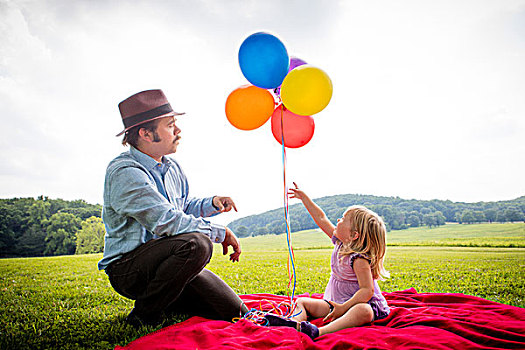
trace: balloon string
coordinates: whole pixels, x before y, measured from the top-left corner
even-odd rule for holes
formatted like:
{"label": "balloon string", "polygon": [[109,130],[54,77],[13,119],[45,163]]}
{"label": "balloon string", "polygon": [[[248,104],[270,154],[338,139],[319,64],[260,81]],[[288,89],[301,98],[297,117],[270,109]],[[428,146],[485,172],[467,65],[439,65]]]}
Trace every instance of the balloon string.
{"label": "balloon string", "polygon": [[302,311],[295,313],[296,307],[295,303],[290,304],[290,303],[283,301],[279,303],[275,301],[264,299],[258,301],[256,300],[244,300],[245,303],[253,304],[259,302],[259,309],[252,307],[247,313],[240,317],[236,317],[232,319],[232,322],[236,322],[242,319],[247,320],[255,324],[267,326],[269,322],[264,318],[268,314],[272,314],[288,318],[294,317],[299,315]]}
{"label": "balloon string", "polygon": [[[242,319],[247,320],[255,324],[268,326],[268,322],[264,316],[269,313],[272,313],[287,318],[297,317],[302,311],[295,313],[296,309],[296,305],[294,299],[296,284],[295,258],[291,242],[291,234],[289,214],[288,193],[288,189],[286,185],[286,152],[284,138],[283,109],[285,109],[281,103],[281,141],[282,147],[283,169],[284,195],[284,211],[286,227],[286,232],[289,256],[288,257],[288,272],[289,276],[288,289],[288,293],[290,293],[290,286],[293,279],[293,288],[290,297],[290,302],[282,302],[278,303],[265,299],[259,301],[259,309],[253,308],[251,310],[241,317],[232,318],[233,323]],[[250,302],[249,300],[245,300],[245,302]]]}
{"label": "balloon string", "polygon": [[293,304],[293,300],[295,292],[296,286],[295,256],[293,250],[291,241],[292,239],[291,234],[289,213],[288,190],[286,180],[286,150],[284,138],[284,117],[283,113],[284,107],[282,103],[280,107],[281,119],[281,140],[282,148],[283,170],[284,198],[284,210],[286,230],[288,249],[289,256],[288,257],[288,274],[289,278],[288,285],[288,291],[290,291],[290,286],[293,279],[293,287],[292,292],[290,298],[290,304]]}

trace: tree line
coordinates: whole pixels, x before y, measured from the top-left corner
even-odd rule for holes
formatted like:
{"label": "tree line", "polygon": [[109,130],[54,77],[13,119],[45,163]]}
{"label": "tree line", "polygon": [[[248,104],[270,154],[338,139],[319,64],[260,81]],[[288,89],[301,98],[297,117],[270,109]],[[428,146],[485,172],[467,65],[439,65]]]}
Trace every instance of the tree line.
{"label": "tree line", "polygon": [[[325,212],[331,222],[335,224],[349,206],[354,205],[363,205],[379,214],[384,220],[388,230],[398,230],[412,227],[427,226],[431,228],[450,222],[465,224],[488,222],[509,222],[524,221],[525,215],[525,196],[512,200],[505,201],[468,203],[439,200],[408,200],[397,197],[388,197],[354,194],[346,194],[319,198],[314,200]],[[267,212],[238,219],[230,223],[228,227],[240,237],[254,236],[268,234],[280,234],[286,232],[286,225],[284,219],[284,208],[278,208]],[[290,227],[292,232],[316,228],[317,226],[301,203],[289,206]]]}
{"label": "tree line", "polygon": [[[101,218],[102,206],[90,204],[82,200],[68,201],[41,196],[37,198],[22,198],[0,199],[0,257],[27,257],[93,253],[98,253],[103,251],[105,229]],[[427,201],[353,194],[323,197],[314,200],[326,213],[329,219],[335,224],[337,220],[349,206],[357,204],[364,205],[378,213],[384,220],[388,230],[396,230],[421,226],[435,227],[450,222],[466,224],[485,222],[508,222],[523,221],[525,217],[525,196],[509,201],[468,203],[434,200]],[[283,207],[260,214],[237,219],[228,225],[239,237],[244,237],[268,234],[281,234],[286,232]],[[309,229],[317,227],[301,203],[289,206],[291,232]]]}
{"label": "tree line", "polygon": [[103,241],[105,232],[101,217],[102,206],[90,204],[82,200],[67,201],[60,199],[51,199],[47,197],[41,196],[37,198],[24,198],[0,199],[0,257],[27,257],[90,253],[103,252]]}

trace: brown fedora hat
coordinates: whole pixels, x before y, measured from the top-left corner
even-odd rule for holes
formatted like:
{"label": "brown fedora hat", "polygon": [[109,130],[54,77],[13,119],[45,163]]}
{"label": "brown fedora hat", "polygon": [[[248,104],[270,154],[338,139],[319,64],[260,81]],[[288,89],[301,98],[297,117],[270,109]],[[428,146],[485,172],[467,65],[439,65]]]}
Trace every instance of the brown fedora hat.
{"label": "brown fedora hat", "polygon": [[140,92],[131,96],[119,103],[118,105],[124,126],[124,130],[115,136],[121,135],[133,127],[137,126],[152,120],[164,117],[182,115],[186,113],[174,112],[162,90],[158,89],[153,90],[148,90]]}

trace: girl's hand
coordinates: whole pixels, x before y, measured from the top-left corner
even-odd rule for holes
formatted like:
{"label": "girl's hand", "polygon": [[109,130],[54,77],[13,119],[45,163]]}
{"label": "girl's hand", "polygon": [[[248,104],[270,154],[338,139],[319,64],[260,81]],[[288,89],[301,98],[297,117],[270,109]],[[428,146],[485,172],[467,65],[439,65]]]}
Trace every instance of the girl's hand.
{"label": "girl's hand", "polygon": [[330,300],[330,304],[335,308],[322,320],[326,322],[326,321],[331,322],[337,319],[346,313],[347,309],[345,308],[343,304],[340,304]]}
{"label": "girl's hand", "polygon": [[300,200],[303,200],[306,196],[306,194],[301,190],[300,190],[295,182],[293,182],[293,186],[294,184],[295,188],[290,188],[288,194],[290,197],[291,198],[296,198]]}

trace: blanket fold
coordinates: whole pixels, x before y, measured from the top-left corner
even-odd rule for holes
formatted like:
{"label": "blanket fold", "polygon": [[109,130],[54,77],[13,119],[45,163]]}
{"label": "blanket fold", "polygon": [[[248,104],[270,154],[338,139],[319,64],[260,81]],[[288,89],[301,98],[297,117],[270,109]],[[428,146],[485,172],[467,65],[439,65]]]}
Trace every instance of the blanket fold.
{"label": "blanket fold", "polygon": [[[264,349],[469,349],[525,349],[525,309],[489,301],[481,298],[462,294],[448,293],[418,293],[413,289],[383,294],[391,308],[390,316],[366,326],[343,330],[322,336],[313,341],[305,335],[289,327],[265,327],[256,325],[246,320],[241,320],[236,323],[209,320],[201,317],[193,317],[185,321],[165,328],[137,339],[124,347],[117,346],[116,349]],[[259,310],[269,310],[279,303],[289,301],[288,297],[269,294],[252,294],[241,296],[249,308],[255,308]],[[319,326],[323,325],[322,318],[311,322]],[[322,298],[322,294],[300,295]]]}

